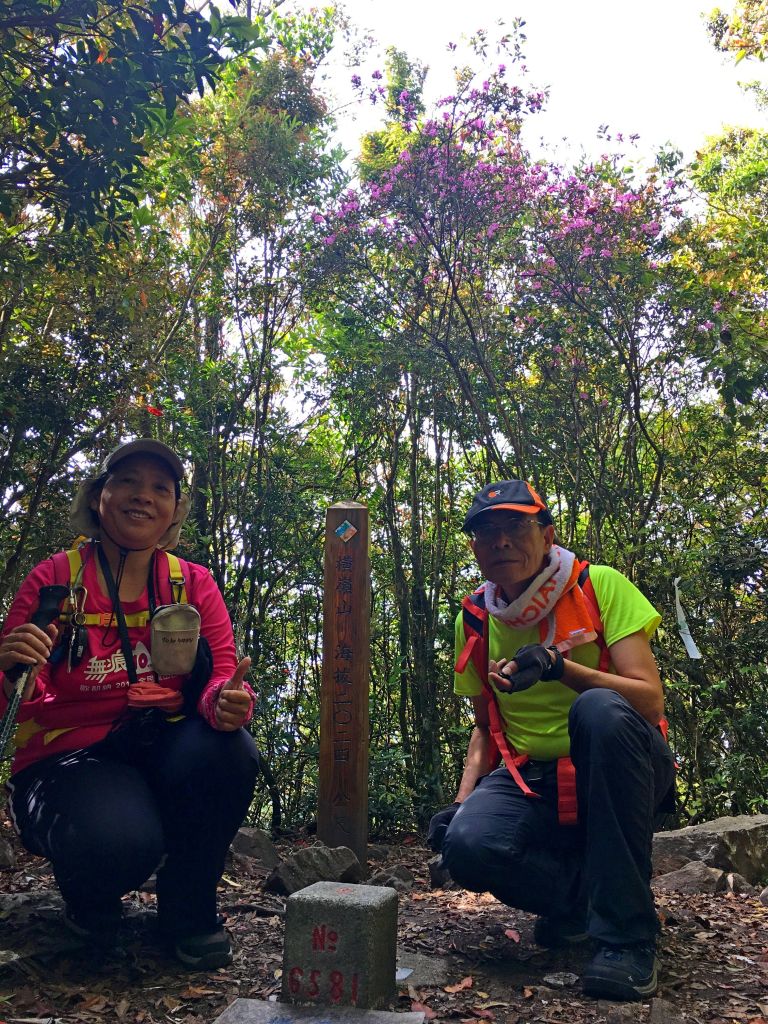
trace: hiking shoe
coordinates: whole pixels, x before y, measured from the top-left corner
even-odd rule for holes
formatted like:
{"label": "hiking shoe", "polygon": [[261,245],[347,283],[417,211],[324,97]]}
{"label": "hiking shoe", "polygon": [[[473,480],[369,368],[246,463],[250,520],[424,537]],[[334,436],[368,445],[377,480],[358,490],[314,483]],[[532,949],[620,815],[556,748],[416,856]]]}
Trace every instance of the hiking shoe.
{"label": "hiking shoe", "polygon": [[225,931],[221,929],[215,932],[178,938],[174,941],[173,952],[179,961],[192,969],[208,970],[226,966],[232,962],[232,951],[230,941]]}
{"label": "hiking shoe", "polygon": [[565,917],[538,917],[534,925],[534,940],[537,945],[548,948],[556,948],[585,942],[589,937],[585,929],[585,923],[583,918]]}
{"label": "hiking shoe", "polygon": [[643,999],[654,994],[658,986],[657,973],[658,968],[655,945],[642,943],[623,946],[613,945],[602,945],[582,973],[582,986],[584,994],[595,997],[626,1001]]}
{"label": "hiking shoe", "polygon": [[122,908],[119,902],[114,909],[108,911],[76,910],[70,904],[65,905],[63,913],[63,922],[68,929],[86,942],[102,946],[113,946],[116,942],[122,918]]}

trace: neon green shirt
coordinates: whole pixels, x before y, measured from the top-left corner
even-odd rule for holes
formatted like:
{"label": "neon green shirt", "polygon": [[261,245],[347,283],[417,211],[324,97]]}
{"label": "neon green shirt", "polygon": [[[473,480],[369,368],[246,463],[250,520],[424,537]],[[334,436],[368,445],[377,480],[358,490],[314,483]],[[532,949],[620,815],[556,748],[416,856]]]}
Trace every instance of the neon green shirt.
{"label": "neon green shirt", "polygon": [[[509,694],[496,691],[507,739],[519,753],[528,753],[533,759],[548,760],[569,755],[568,711],[579,694],[559,681],[542,681],[519,693]],[[642,629],[650,639],[661,620],[661,616],[639,590],[622,574],[608,566],[590,565],[589,571],[604,627],[604,640],[609,646]],[[488,615],[489,659],[511,658],[522,645],[540,642],[538,625],[525,629],[512,629],[496,618]],[[471,659],[463,672],[454,674],[454,690],[457,694],[471,697],[481,695],[483,686]],[[571,653],[574,661],[591,668],[597,668],[600,654],[599,646],[593,642],[575,647]],[[455,647],[457,660],[466,643],[461,610],[455,623]]]}

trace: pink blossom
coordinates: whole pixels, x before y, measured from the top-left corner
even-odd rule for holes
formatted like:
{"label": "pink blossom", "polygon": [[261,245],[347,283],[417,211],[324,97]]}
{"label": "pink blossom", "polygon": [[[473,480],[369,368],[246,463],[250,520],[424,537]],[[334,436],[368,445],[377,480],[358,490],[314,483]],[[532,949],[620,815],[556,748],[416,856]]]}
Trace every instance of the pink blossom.
{"label": "pink blossom", "polygon": [[715,325],[712,321],[707,320],[703,322],[697,326],[697,330],[701,333],[707,333],[713,329]]}

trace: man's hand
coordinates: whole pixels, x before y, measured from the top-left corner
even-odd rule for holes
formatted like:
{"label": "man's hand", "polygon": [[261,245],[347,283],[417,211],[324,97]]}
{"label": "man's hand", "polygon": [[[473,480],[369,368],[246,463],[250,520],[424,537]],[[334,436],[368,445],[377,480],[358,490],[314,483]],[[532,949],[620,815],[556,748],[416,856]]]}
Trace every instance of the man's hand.
{"label": "man's hand", "polygon": [[239,662],[232,677],[220,690],[216,706],[216,718],[217,728],[222,731],[235,731],[243,725],[250,711],[252,699],[249,693],[244,690],[243,685],[244,678],[251,664],[251,657],[246,657]]}
{"label": "man's hand", "polygon": [[458,801],[440,810],[431,818],[428,831],[427,840],[427,844],[436,854],[441,852],[446,831],[450,823],[461,805]]}
{"label": "man's hand", "polygon": [[541,680],[560,680],[564,672],[564,660],[561,653],[554,647],[547,648],[539,644],[528,644],[518,650],[513,660],[501,659],[497,662],[489,661],[489,677],[501,692],[511,693],[523,691]]}
{"label": "man's hand", "polygon": [[[24,623],[10,630],[0,642],[0,671],[7,673],[18,665],[22,671],[32,667],[21,700],[29,700],[34,692],[37,674],[50,656],[57,633],[56,625],[50,623],[44,631],[31,623]],[[12,680],[19,675],[17,670],[10,679],[6,677],[3,685],[6,698],[10,698],[12,691]]]}

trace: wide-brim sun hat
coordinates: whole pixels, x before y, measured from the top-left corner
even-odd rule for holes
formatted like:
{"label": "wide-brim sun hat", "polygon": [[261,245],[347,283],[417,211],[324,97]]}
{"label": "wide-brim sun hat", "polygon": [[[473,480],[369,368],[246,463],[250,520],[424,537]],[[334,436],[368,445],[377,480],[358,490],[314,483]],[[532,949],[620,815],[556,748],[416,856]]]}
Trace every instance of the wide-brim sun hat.
{"label": "wide-brim sun hat", "polygon": [[143,454],[151,455],[161,459],[169,465],[177,481],[182,481],[185,476],[185,470],[183,464],[176,453],[164,443],[151,438],[141,438],[121,443],[105,458],[100,468],[100,474],[109,473],[122,460],[132,455]]}
{"label": "wide-brim sun hat", "polygon": [[482,514],[490,511],[509,510],[530,515],[538,515],[541,523],[549,526],[553,521],[546,504],[530,484],[523,480],[513,479],[488,484],[476,494],[462,526],[463,532],[471,532],[473,522]]}
{"label": "wide-brim sun hat", "polygon": [[[105,478],[119,462],[131,455],[146,454],[163,460],[169,467],[176,480],[181,483],[185,476],[183,464],[176,453],[165,444],[150,438],[141,438],[118,445],[101,464],[98,476],[83,481],[76,494],[70,510],[70,526],[77,535],[96,540],[100,540],[100,525],[98,515],[91,506],[93,500],[101,491]],[[177,546],[183,524],[188,516],[190,505],[189,495],[182,492],[178,501],[173,521],[166,532],[157,542],[157,547],[162,550],[170,550]]]}

